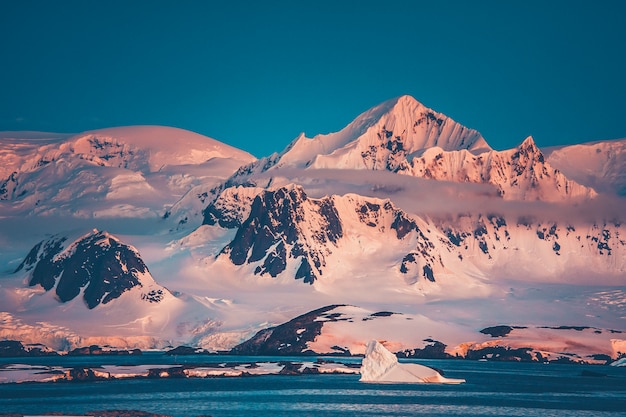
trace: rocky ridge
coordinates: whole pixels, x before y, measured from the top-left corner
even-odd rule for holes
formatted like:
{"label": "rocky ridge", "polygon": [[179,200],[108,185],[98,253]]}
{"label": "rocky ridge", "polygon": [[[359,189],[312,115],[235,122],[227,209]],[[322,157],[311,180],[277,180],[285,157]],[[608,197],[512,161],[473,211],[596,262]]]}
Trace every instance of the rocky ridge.
{"label": "rocky ridge", "polygon": [[83,300],[88,308],[92,309],[101,304],[106,304],[118,298],[124,293],[135,288],[141,288],[141,301],[158,304],[169,292],[155,283],[136,249],[123,243],[113,236],[103,231],[96,230],[69,243],[67,237],[54,237],[36,244],[14,273],[23,271],[28,273],[28,286],[40,286],[46,291],[54,290],[59,302],[67,302],[82,294]]}
{"label": "rocky ridge", "polygon": [[491,151],[477,155],[472,154],[464,150],[448,151],[435,147],[425,150],[422,155],[404,163],[399,169],[399,173],[430,179],[444,181],[479,183],[493,185],[503,199],[510,200],[533,201],[531,200],[551,201],[584,200],[594,198],[598,194],[593,190],[568,179],[559,171],[550,165],[531,137],[529,137],[516,149],[504,151]]}

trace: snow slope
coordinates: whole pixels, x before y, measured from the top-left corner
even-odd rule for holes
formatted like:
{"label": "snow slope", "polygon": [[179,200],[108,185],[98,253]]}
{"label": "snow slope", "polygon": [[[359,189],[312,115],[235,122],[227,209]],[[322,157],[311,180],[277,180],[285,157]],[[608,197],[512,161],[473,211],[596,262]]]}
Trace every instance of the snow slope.
{"label": "snow slope", "polygon": [[170,205],[195,186],[212,182],[217,183],[232,174],[238,167],[255,159],[252,155],[202,135],[176,128],[156,126],[132,126],[91,131],[68,137],[63,136],[48,140],[5,137],[0,140],[0,156],[5,163],[0,178],[0,200],[4,200],[3,211],[15,211],[20,214],[53,215],[60,214],[81,217],[145,217],[162,216],[166,209],[164,203]]}
{"label": "snow slope", "polygon": [[610,141],[592,142],[575,145],[549,148],[544,150],[548,162],[562,172],[569,178],[594,189],[599,192],[610,193],[615,193],[621,196],[626,196],[626,139],[619,139]]}

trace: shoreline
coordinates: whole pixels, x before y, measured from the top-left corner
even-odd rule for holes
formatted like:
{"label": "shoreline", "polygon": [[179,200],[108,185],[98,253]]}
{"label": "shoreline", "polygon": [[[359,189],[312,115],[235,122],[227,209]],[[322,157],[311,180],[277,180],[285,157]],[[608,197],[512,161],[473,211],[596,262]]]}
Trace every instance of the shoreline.
{"label": "shoreline", "polygon": [[[139,379],[143,380],[221,378],[250,378],[262,376],[343,375],[360,375],[361,362],[340,361],[351,357],[335,357],[335,359],[326,359],[322,357],[312,358],[308,356],[299,360],[277,358],[273,361],[267,357],[258,360],[240,361],[206,362],[196,361],[183,364],[179,363],[169,364],[164,363],[106,364],[84,364],[58,365],[9,363],[0,365],[0,386],[11,384],[25,384],[74,383]],[[549,362],[491,361],[503,363],[588,366],[595,367],[597,371],[582,370],[589,376],[605,376],[601,369],[610,365],[586,364],[567,362]],[[454,359],[442,359],[447,361],[472,362],[490,362],[486,360]],[[444,370],[430,366],[444,375]],[[227,355],[212,355],[214,358]],[[232,355],[227,356],[232,360]],[[190,358],[198,355],[185,357]]]}
{"label": "shoreline", "polygon": [[112,365],[58,366],[19,364],[9,364],[0,366],[0,385],[15,383],[68,383],[135,379],[198,378],[222,378],[251,377],[269,375],[280,375],[291,376],[321,374],[358,374],[362,365],[345,363],[330,360],[318,359],[314,361],[293,361],[289,360],[207,363],[181,364],[144,364]]}

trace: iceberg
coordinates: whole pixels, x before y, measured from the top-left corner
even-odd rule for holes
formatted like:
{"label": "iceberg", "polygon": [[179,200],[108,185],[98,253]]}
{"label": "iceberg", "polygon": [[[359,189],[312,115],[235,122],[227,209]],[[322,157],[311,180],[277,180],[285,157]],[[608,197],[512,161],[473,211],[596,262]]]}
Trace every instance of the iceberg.
{"label": "iceberg", "polygon": [[442,376],[439,372],[432,368],[418,364],[408,363],[399,363],[397,357],[376,340],[372,340],[367,344],[365,356],[362,362],[360,371],[361,375],[360,382],[367,382],[413,383],[426,383],[459,384],[466,381],[463,379],[452,379]]}

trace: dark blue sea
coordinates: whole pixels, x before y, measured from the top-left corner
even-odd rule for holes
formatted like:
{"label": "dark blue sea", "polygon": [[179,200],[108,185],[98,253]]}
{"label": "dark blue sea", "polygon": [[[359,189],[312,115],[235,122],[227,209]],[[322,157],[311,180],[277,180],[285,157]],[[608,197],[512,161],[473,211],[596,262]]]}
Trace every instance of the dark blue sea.
{"label": "dark blue sea", "polygon": [[[174,379],[123,379],[95,382],[73,382],[0,384],[0,412],[32,415],[58,412],[82,414],[92,411],[116,409],[147,411],[177,417],[207,415],[218,417],[240,416],[271,417],[290,416],[509,416],[626,416],[626,367],[555,364],[484,362],[456,360],[422,360],[416,362],[443,370],[446,377],[467,379],[466,383],[458,385],[416,384],[386,384],[360,383],[358,375],[259,376],[238,378]],[[178,364],[206,362],[233,362],[276,361],[276,358],[238,357],[166,357],[152,354],[138,357],[116,358],[38,358],[18,361],[3,359],[0,363],[59,364],[69,366],[107,364]],[[352,362],[361,360],[334,358]],[[303,358],[288,358],[297,362]]]}

